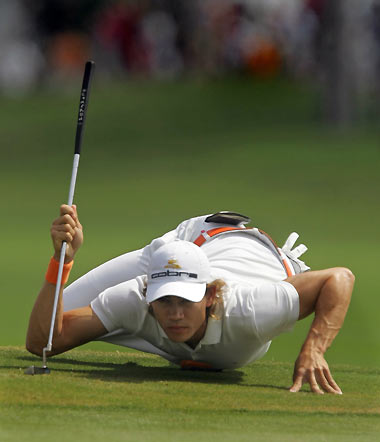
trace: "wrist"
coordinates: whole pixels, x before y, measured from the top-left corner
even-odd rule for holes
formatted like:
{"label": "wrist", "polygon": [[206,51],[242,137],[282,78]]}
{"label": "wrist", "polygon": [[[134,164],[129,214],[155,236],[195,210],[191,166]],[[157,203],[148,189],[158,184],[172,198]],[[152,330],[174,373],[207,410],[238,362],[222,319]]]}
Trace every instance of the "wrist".
{"label": "wrist", "polygon": [[329,340],[324,335],[314,328],[312,327],[309,332],[307,337],[301,349],[302,352],[317,352],[323,355],[328,348],[328,344]]}
{"label": "wrist", "polygon": [[[64,264],[70,264],[74,259],[74,254],[73,256],[69,256],[65,255]],[[55,252],[53,256],[53,257],[59,264],[60,258],[60,252]]]}

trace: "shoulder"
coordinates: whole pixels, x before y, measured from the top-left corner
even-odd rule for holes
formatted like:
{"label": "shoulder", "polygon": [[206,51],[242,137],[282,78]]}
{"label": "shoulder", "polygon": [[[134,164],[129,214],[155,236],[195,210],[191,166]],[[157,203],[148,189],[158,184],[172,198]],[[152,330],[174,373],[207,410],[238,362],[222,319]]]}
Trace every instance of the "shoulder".
{"label": "shoulder", "polygon": [[108,288],[101,293],[98,297],[107,298],[113,298],[115,299],[119,297],[126,300],[135,298],[145,302],[144,291],[146,284],[146,275],[142,276],[139,276],[130,280],[120,283],[114,286]]}
{"label": "shoulder", "polygon": [[229,282],[224,297],[224,307],[226,315],[237,314],[244,316],[255,315],[264,311],[269,315],[276,309],[283,308],[287,305],[291,304],[298,303],[298,293],[292,285],[285,281],[277,282],[264,282],[252,285],[238,282]]}
{"label": "shoulder", "polygon": [[225,309],[223,321],[224,321],[223,327],[229,335],[234,336],[238,335],[245,336],[256,336],[258,340],[261,344],[268,342],[281,333],[291,330],[298,318],[299,312],[299,298],[297,293],[292,285],[284,281],[274,283],[265,283],[255,286],[238,284],[234,285],[232,289],[225,298]]}
{"label": "shoulder", "polygon": [[253,295],[258,288],[251,285],[233,281],[226,281],[226,287],[223,295],[224,311],[224,315],[227,319],[231,317],[238,316],[246,316],[251,314],[252,310],[251,302]]}
{"label": "shoulder", "polygon": [[113,287],[107,289],[98,295],[91,303],[92,308],[106,326],[107,330],[111,328],[108,324],[112,324],[120,326],[124,328],[130,328],[132,323],[134,329],[138,328],[138,324],[140,324],[148,313],[148,305],[145,299],[144,293],[145,281],[145,277],[137,277],[137,278],[121,283]]}

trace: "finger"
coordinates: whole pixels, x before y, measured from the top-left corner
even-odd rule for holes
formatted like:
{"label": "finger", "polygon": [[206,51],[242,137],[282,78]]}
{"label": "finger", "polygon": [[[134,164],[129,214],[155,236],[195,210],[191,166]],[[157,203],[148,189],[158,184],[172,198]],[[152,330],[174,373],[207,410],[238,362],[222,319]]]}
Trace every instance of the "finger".
{"label": "finger", "polygon": [[293,393],[297,392],[301,389],[303,382],[303,374],[298,374],[300,375],[295,376],[293,385],[290,387],[289,391]]}
{"label": "finger", "polygon": [[73,228],[75,228],[77,224],[76,222],[71,215],[67,214],[66,214],[62,216],[53,221],[52,225],[55,226],[59,225],[63,225],[67,224],[71,226]]}
{"label": "finger", "polygon": [[63,224],[68,224],[73,228],[75,228],[77,223],[72,215],[67,214],[62,217]]}
{"label": "finger", "polygon": [[314,372],[311,372],[309,378],[308,382],[309,382],[311,390],[314,393],[322,395],[324,393],[320,388],[318,385]]}
{"label": "finger", "polygon": [[64,204],[60,206],[60,215],[62,216],[66,214],[73,215],[74,213],[74,209],[70,206],[66,204]]}
{"label": "finger", "polygon": [[65,242],[69,244],[73,241],[73,237],[70,233],[66,232],[59,232],[54,238],[54,244],[55,244],[59,247],[61,247],[62,243]]}
{"label": "finger", "polygon": [[72,205],[71,207],[72,207],[73,212],[72,216],[75,221],[77,222],[78,220],[78,216],[77,209],[76,205]]}
{"label": "finger", "polygon": [[340,388],[333,378],[331,374],[329,369],[325,369],[324,372],[325,377],[329,384],[333,389],[335,394],[343,394],[342,390]]}
{"label": "finger", "polygon": [[323,370],[317,370],[316,373],[316,378],[319,385],[324,391],[328,393],[337,394],[337,390],[336,392],[332,386],[331,386],[326,378],[324,373]]}
{"label": "finger", "polygon": [[51,230],[52,233],[59,232],[67,232],[73,234],[71,235],[75,235],[76,231],[75,230],[75,226],[71,226],[73,225],[67,223],[67,224],[52,225]]}
{"label": "finger", "polygon": [[72,242],[75,235],[75,231],[73,229],[69,228],[67,228],[67,226],[60,225],[62,226],[56,226],[51,232],[54,241],[59,243],[63,241],[68,242]]}
{"label": "finger", "polygon": [[73,214],[73,218],[76,224],[76,228],[77,227],[81,230],[83,230],[82,226],[79,220],[77,209],[77,206],[75,205],[72,206],[74,212]]}

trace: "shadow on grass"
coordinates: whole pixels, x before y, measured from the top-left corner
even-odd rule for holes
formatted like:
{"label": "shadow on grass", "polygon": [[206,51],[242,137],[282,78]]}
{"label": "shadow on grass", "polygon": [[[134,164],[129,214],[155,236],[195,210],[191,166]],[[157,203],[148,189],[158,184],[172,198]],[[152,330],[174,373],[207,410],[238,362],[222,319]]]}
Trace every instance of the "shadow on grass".
{"label": "shadow on grass", "polygon": [[[92,361],[87,361],[74,359],[54,357],[48,361],[48,365],[52,372],[65,373],[69,372],[82,375],[88,378],[109,382],[118,382],[141,383],[149,381],[174,382],[188,382],[227,385],[243,385],[246,387],[265,388],[269,388],[281,390],[287,390],[287,387],[259,383],[255,384],[244,382],[244,372],[237,370],[230,370],[217,372],[192,370],[183,370],[174,365],[162,366],[147,366],[139,364],[135,362],[128,362],[120,364],[110,362]],[[36,358],[32,356],[17,356],[16,359],[24,361],[29,361],[38,366],[42,365],[40,361],[36,362]],[[70,365],[72,368],[65,368],[61,365]],[[53,367],[58,363],[62,367]],[[12,368],[10,367],[1,367],[4,368]]]}
{"label": "shadow on grass", "polygon": [[[115,382],[131,382],[138,383],[145,382],[149,380],[158,381],[188,381],[224,384],[233,384],[240,383],[244,374],[239,371],[229,371],[221,372],[182,370],[178,367],[172,364],[165,366],[147,366],[134,362],[127,362],[120,364],[111,362],[89,361],[74,359],[54,357],[48,360],[48,365],[52,372],[73,372],[101,380]],[[36,360],[34,356],[18,356],[17,360],[29,361],[38,366],[42,366],[41,361]],[[63,368],[62,365],[70,365],[72,368]],[[156,361],[152,360],[153,365]]]}

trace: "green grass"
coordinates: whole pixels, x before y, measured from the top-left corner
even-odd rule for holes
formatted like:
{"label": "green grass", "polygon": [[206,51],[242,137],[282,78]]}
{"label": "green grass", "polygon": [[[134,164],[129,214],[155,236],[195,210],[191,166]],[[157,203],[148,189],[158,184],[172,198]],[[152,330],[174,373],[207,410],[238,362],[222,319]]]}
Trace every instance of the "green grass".
{"label": "green grass", "polygon": [[[335,363],[380,365],[380,335],[376,325],[380,303],[377,273],[380,207],[377,203],[380,192],[378,134],[375,127],[356,127],[346,133],[335,132],[319,123],[316,92],[303,86],[280,82],[256,83],[252,81],[220,80],[210,82],[97,84],[93,87],[75,196],[85,230],[85,242],[72,272],[72,280],[107,259],[142,246],[189,217],[219,210],[236,210],[251,216],[254,224],[269,232],[280,244],[293,229],[310,248],[304,259],[314,268],[343,265],[352,268],[357,278],[352,305],[344,328],[330,352],[330,360]],[[66,201],[71,168],[77,97],[77,90],[68,93],[46,92],[18,101],[2,100],[0,108],[0,136],[1,140],[0,185],[2,192],[3,209],[0,221],[2,236],[0,263],[3,276],[0,281],[3,303],[0,325],[0,345],[23,345],[29,313],[51,253],[49,227],[60,203]],[[293,361],[305,335],[306,323],[276,342],[268,356],[277,360]]]}
{"label": "green grass", "polygon": [[342,396],[325,395],[321,397],[304,390],[296,395],[287,391],[291,379],[292,364],[283,362],[259,362],[239,370],[211,373],[181,371],[158,357],[137,352],[116,352],[72,351],[49,360],[51,375],[37,376],[25,376],[22,369],[32,364],[40,365],[39,359],[28,355],[25,351],[12,347],[2,347],[1,351],[0,384],[0,441],[37,441],[53,435],[55,441],[100,441],[106,439],[114,441],[133,441],[202,440],[238,441],[259,440],[282,441],[376,441],[380,430],[380,370],[339,365],[333,367],[334,375],[344,391]]}
{"label": "green grass", "polygon": [[[315,269],[343,265],[351,268],[356,276],[355,294],[344,326],[326,357],[345,393],[342,397],[317,397],[304,393],[292,396],[283,389],[289,385],[292,366],[307,331],[309,319],[297,324],[294,331],[276,339],[264,360],[235,373],[217,375],[179,372],[159,360],[100,343],[87,344],[86,349],[109,351],[109,355],[82,351],[56,358],[50,365],[56,369],[49,377],[26,378],[19,369],[35,361],[20,350],[0,348],[2,388],[1,440],[43,439],[54,433],[55,440],[72,439],[148,440],[173,439],[226,440],[250,440],[253,433],[260,440],[374,440],[379,428],[378,377],[380,358],[378,253],[380,208],[379,149],[377,126],[359,125],[341,134],[321,124],[317,90],[285,82],[223,80],[156,83],[93,84],[75,198],[85,230],[85,242],[73,268],[71,281],[106,259],[142,246],[189,217],[221,210],[235,210],[252,216],[253,224],[263,228],[281,244],[293,229],[310,248],[304,260]],[[66,201],[71,169],[78,90],[62,92],[47,91],[15,101],[0,97],[0,184],[2,200],[1,218],[0,339],[1,346],[23,346],[28,318],[51,254],[49,227],[60,203]]]}

